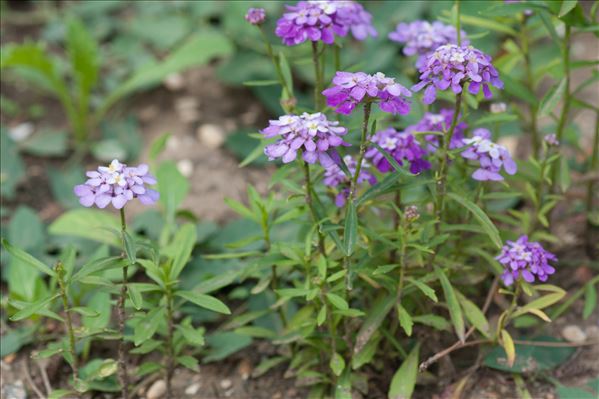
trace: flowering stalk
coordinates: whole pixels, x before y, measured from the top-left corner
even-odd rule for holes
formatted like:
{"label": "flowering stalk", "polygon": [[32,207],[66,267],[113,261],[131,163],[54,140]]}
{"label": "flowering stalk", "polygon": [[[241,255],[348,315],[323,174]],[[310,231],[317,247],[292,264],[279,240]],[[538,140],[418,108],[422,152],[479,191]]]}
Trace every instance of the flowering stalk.
{"label": "flowering stalk", "polygon": [[322,108],[322,99],[321,95],[322,87],[322,76],[320,66],[319,56],[318,49],[318,42],[312,41],[312,59],[314,67],[315,78],[314,97],[315,110],[319,112]]}
{"label": "flowering stalk", "polygon": [[461,38],[460,19],[460,2],[461,1],[457,0],[455,1],[456,11],[456,21],[457,45],[461,47]]}
{"label": "flowering stalk", "polygon": [[73,381],[75,384],[78,379],[78,360],[75,345],[75,339],[70,307],[68,301],[67,288],[64,279],[64,273],[65,271],[62,262],[59,261],[56,266],[57,280],[65,314],[65,325],[69,341],[69,352],[71,356],[71,365],[73,376]]}
{"label": "flowering stalk", "polygon": [[[570,43],[571,29],[570,25],[566,24],[565,31],[563,54],[563,59],[565,82],[565,88],[562,109],[556,133],[558,142],[563,142],[563,136],[568,116],[570,104]],[[552,169],[552,192],[555,193],[557,185],[557,174],[560,168],[558,167]]]}
{"label": "flowering stalk", "polygon": [[457,123],[460,111],[462,98],[462,92],[456,94],[456,99],[455,106],[450,128],[446,135],[441,136],[440,139],[442,141],[441,152],[441,157],[439,169],[437,176],[437,195],[435,207],[435,213],[437,220],[436,231],[439,232],[442,215],[444,208],[444,203],[446,191],[447,169],[448,154],[449,148]]}
{"label": "flowering stalk", "polygon": [[[121,336],[118,349],[119,380],[121,384],[122,391],[121,392],[123,399],[129,399],[128,385],[129,385],[127,366],[128,358],[125,346],[125,341],[124,337],[126,317],[125,302],[127,291],[127,285],[128,263],[123,268],[123,276],[119,300],[117,305],[118,313],[118,318],[119,332]],[[123,247],[122,257],[125,258],[125,243],[126,225],[124,208],[120,208],[121,227],[121,231]]]}
{"label": "flowering stalk", "polygon": [[[272,47],[265,33],[261,24],[256,25],[262,36],[263,40],[265,44],[266,50],[274,66],[279,82],[283,88],[284,94],[287,99],[292,99],[292,94],[290,89],[287,85],[287,83],[282,73],[279,62],[278,58],[274,54]],[[285,112],[291,113],[294,109],[285,109],[288,108],[294,108],[289,104],[281,104],[285,110]]]}
{"label": "flowering stalk", "polygon": [[324,243],[324,236],[319,226],[319,218],[313,205],[312,192],[312,185],[310,173],[310,166],[306,161],[302,161],[303,165],[305,181],[305,190],[306,190],[304,198],[307,206],[311,214],[314,223],[318,225],[317,229],[318,239],[318,247],[321,254],[326,257],[326,251]]}
{"label": "flowering stalk", "polygon": [[359,177],[362,166],[362,161],[363,161],[367,146],[367,134],[370,115],[371,111],[371,105],[373,104],[369,101],[364,103],[363,110],[364,111],[360,146],[359,155],[357,161],[356,170],[353,177],[351,181],[349,196],[349,202],[353,201],[355,198],[358,176]]}
{"label": "flowering stalk", "polygon": [[[526,19],[524,19],[521,25],[521,32],[520,36],[521,48],[524,59],[524,64],[526,76],[526,84],[530,92],[534,93],[534,81],[532,71],[532,67],[529,50],[528,32],[526,30]],[[529,104],[530,116],[530,127],[532,138],[533,153],[534,157],[538,156],[540,148],[539,135],[537,127],[537,122],[538,104]]]}
{"label": "flowering stalk", "polygon": [[174,370],[174,344],[173,340],[174,332],[174,322],[173,301],[174,303],[172,288],[172,284],[167,284],[165,293],[166,301],[167,328],[166,343],[166,365],[165,370],[166,392],[166,399],[172,399],[172,378]]}

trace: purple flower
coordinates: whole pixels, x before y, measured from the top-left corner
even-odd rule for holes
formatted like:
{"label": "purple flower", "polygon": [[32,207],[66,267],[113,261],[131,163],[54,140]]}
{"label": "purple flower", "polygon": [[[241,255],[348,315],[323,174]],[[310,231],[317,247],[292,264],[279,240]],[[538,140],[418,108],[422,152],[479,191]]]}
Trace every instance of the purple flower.
{"label": "purple flower", "polygon": [[499,173],[502,167],[509,175],[515,174],[517,170],[517,166],[509,152],[505,147],[490,141],[490,132],[486,129],[481,128],[474,131],[474,137],[462,140],[464,144],[469,145],[461,154],[462,158],[479,161],[479,168],[471,175],[475,180],[482,181],[492,180],[493,181],[500,181],[505,178]]}
{"label": "purple flower", "polygon": [[[326,186],[333,187],[341,187],[335,199],[335,205],[338,207],[343,207],[350,193],[351,179],[342,170],[337,164],[334,163],[326,167],[323,182]],[[371,185],[376,183],[376,177],[367,170],[371,167],[370,166],[363,158],[359,176],[356,183],[361,184],[368,181]],[[357,161],[353,159],[350,155],[346,155],[341,162],[344,162],[352,176],[356,174]]]}
{"label": "purple flower", "polygon": [[[417,124],[408,126],[405,130],[407,133],[426,132],[434,132],[447,133],[450,128],[453,116],[453,110],[447,109],[441,109],[438,114],[427,112]],[[465,122],[457,122],[449,147],[451,150],[463,146],[462,140],[464,137],[464,133],[468,126]],[[430,134],[423,136],[428,143],[427,150],[430,153],[434,153],[439,146],[439,136],[437,135]]]}
{"label": "purple flower", "polygon": [[521,276],[527,282],[531,283],[535,281],[535,275],[538,280],[543,282],[547,280],[549,275],[553,274],[556,270],[549,263],[549,261],[557,261],[557,257],[552,253],[545,250],[538,242],[528,242],[528,236],[522,235],[516,242],[508,241],[503,247],[501,253],[495,258],[506,268],[501,277],[505,284],[509,286]]}
{"label": "purple flower", "polygon": [[101,166],[95,171],[89,171],[85,174],[90,178],[85,183],[74,187],[74,192],[79,198],[80,203],[87,208],[95,205],[99,208],[104,208],[111,203],[115,209],[122,209],[128,201],[138,198],[140,202],[146,205],[150,205],[156,202],[159,198],[159,193],[145,186],[156,184],[156,180],[153,176],[149,174],[149,169],[146,164],[142,164],[136,167],[129,167],[115,159],[108,167]]}
{"label": "purple flower", "polygon": [[251,24],[254,25],[260,25],[265,22],[266,17],[266,13],[264,9],[262,8],[249,8],[245,16],[245,20]]}
{"label": "purple flower", "polygon": [[410,112],[410,107],[407,97],[411,97],[411,92],[403,86],[395,82],[394,78],[390,78],[379,72],[373,75],[369,75],[363,72],[354,73],[338,71],[332,81],[333,86],[323,91],[322,94],[326,96],[328,106],[334,107],[336,112],[347,115],[351,113],[358,103],[364,101],[377,102],[382,111],[393,114],[406,114]]}
{"label": "purple flower", "polygon": [[499,78],[499,74],[491,63],[491,57],[470,46],[459,46],[451,44],[441,46],[428,56],[424,65],[419,70],[420,74],[420,82],[411,88],[415,91],[419,91],[425,88],[423,101],[426,105],[435,102],[437,89],[444,91],[450,87],[454,93],[461,93],[466,84],[470,93],[477,95],[482,85],[485,98],[491,98],[492,94],[489,88],[489,84],[499,88],[503,88],[503,83]]}
{"label": "purple flower", "polygon": [[294,6],[286,6],[288,10],[277,22],[277,26],[275,32],[277,36],[281,37],[284,44],[290,46],[300,44],[308,40],[315,42],[320,41],[327,44],[334,43],[335,35],[345,37],[350,31],[357,40],[364,40],[368,35],[376,36],[376,32],[371,22],[372,17],[359,3],[352,1],[323,1],[301,1]]}
{"label": "purple flower", "polygon": [[544,141],[550,146],[557,146],[560,144],[558,139],[557,138],[556,134],[548,134],[544,137]]}
{"label": "purple flower", "polygon": [[[425,150],[422,148],[411,133],[403,132],[399,132],[391,127],[384,130],[378,131],[372,136],[371,141],[377,144],[386,151],[396,160],[399,165],[403,165],[404,161],[410,162],[410,173],[417,174],[431,167],[430,163],[423,158],[426,154]],[[371,160],[372,164],[380,171],[385,173],[394,170],[393,166],[389,162],[381,152],[376,148],[371,148],[366,151],[365,157]]]}
{"label": "purple flower", "polygon": [[296,159],[298,150],[302,150],[303,159],[310,164],[319,161],[324,168],[334,163],[327,151],[341,145],[349,145],[340,137],[348,133],[346,128],[338,126],[339,122],[327,120],[326,116],[321,113],[310,114],[304,113],[300,115],[285,115],[269,122],[269,126],[260,132],[267,138],[281,136],[280,140],[267,146],[264,151],[270,160],[282,158],[283,163],[288,163]]}
{"label": "purple flower", "polygon": [[[457,30],[452,26],[436,21],[431,24],[430,22],[418,20],[410,23],[399,23],[396,27],[395,31],[391,32],[388,36],[390,40],[404,44],[403,53],[408,56],[419,55],[416,65],[417,69],[425,65],[427,56],[433,52],[440,46],[447,44],[457,44]],[[469,44],[464,31],[461,31],[462,44],[465,45]]]}

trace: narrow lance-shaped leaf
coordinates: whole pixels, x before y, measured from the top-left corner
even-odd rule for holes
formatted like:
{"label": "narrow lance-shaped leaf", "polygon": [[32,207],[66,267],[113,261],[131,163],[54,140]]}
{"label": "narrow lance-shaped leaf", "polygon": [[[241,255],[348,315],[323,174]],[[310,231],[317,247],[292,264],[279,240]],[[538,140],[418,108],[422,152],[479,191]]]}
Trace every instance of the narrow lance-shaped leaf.
{"label": "narrow lance-shaped leaf", "polygon": [[461,342],[465,342],[465,329],[462,311],[453,288],[449,280],[443,271],[439,267],[435,266],[435,273],[441,284],[449,311],[451,320],[457,335]]}
{"label": "narrow lance-shaped leaf", "polygon": [[501,249],[502,243],[499,233],[496,227],[486,214],[482,210],[480,207],[473,202],[455,193],[448,193],[447,196],[455,201],[470,211],[475,217],[480,224],[491,240],[497,247]]}
{"label": "narrow lance-shaped leaf", "polygon": [[514,343],[509,333],[505,329],[501,329],[501,344],[506,352],[507,358],[507,363],[508,367],[513,367],[516,357],[516,353]]}
{"label": "narrow lance-shaped leaf", "polygon": [[556,108],[559,102],[563,96],[565,92],[566,86],[566,78],[563,78],[560,83],[549,90],[546,94],[541,101],[540,107],[539,116],[543,116],[548,115]]}
{"label": "narrow lance-shaped leaf", "polygon": [[36,314],[44,308],[49,304],[60,296],[60,293],[52,296],[30,304],[27,304],[24,308],[20,310],[16,313],[10,318],[13,321],[18,321],[26,318],[32,315]]}
{"label": "narrow lance-shaped leaf", "polygon": [[417,344],[409,354],[400,367],[393,376],[388,394],[388,399],[410,399],[414,391],[418,371],[419,351],[419,347]]}
{"label": "narrow lance-shaped leaf", "polygon": [[24,251],[18,248],[13,246],[4,239],[2,241],[3,245],[10,255],[31,266],[43,273],[52,277],[57,276],[55,272],[43,263],[31,255]]}
{"label": "narrow lance-shaped leaf", "polygon": [[231,314],[231,312],[227,306],[222,302],[216,298],[212,296],[203,294],[196,293],[191,291],[178,291],[174,294],[180,297],[201,307],[217,312],[225,314]]}
{"label": "narrow lance-shaped leaf", "polygon": [[346,213],[345,221],[344,238],[344,245],[345,253],[348,257],[352,255],[357,241],[358,227],[358,220],[356,208],[354,203],[350,198],[348,205]]}

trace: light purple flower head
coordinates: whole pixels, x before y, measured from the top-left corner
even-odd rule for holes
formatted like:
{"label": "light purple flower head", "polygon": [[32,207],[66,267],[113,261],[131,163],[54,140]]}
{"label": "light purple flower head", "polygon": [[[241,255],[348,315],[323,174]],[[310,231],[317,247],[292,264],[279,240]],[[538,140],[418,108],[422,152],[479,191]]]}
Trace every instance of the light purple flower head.
{"label": "light purple flower head", "polygon": [[[377,132],[372,136],[371,141],[377,144],[395,159],[400,166],[409,161],[410,167],[410,173],[417,174],[424,170],[430,169],[431,166],[429,162],[423,158],[427,153],[419,144],[411,133],[396,131],[393,127],[388,128]],[[377,148],[373,147],[366,151],[365,157],[371,160],[372,164],[380,171],[384,173],[395,170],[393,167],[381,152]]]}
{"label": "light purple flower head", "polygon": [[302,158],[309,163],[319,162],[325,167],[335,163],[327,151],[342,145],[349,145],[340,136],[347,134],[347,129],[340,126],[338,121],[329,121],[324,114],[320,113],[309,114],[304,112],[302,115],[283,115],[277,120],[271,120],[268,127],[260,131],[266,138],[281,137],[277,142],[266,146],[265,153],[271,161],[281,157],[283,163],[288,163],[296,159],[298,150],[302,150]]}
{"label": "light purple flower head", "polygon": [[[433,113],[427,112],[417,124],[408,126],[405,130],[407,133],[424,132],[447,132],[450,128],[453,116],[453,110],[447,109],[442,109],[437,113]],[[462,140],[464,137],[464,133],[468,126],[465,122],[458,122],[455,127],[454,132],[449,147],[451,150],[463,146]],[[439,146],[439,136],[437,135],[430,134],[423,136],[428,143],[427,150],[430,153],[434,153]]]}
{"label": "light purple flower head", "polygon": [[559,140],[557,140],[557,138],[556,134],[548,134],[544,136],[544,141],[550,146],[559,146]]}
{"label": "light purple flower head", "polygon": [[[418,20],[410,23],[399,23],[396,27],[395,31],[391,32],[388,36],[390,40],[404,44],[403,53],[408,56],[418,55],[419,57],[416,63],[416,68],[421,68],[426,62],[426,58],[440,46],[447,44],[457,44],[457,31],[454,26],[445,24],[438,21],[431,23],[427,21]],[[463,45],[469,45],[465,31],[461,31],[461,40]]]}
{"label": "light purple flower head", "polygon": [[535,278],[543,282],[547,281],[549,275],[555,273],[555,268],[550,265],[548,261],[557,261],[557,257],[552,253],[545,250],[538,242],[528,242],[528,236],[523,235],[515,242],[511,241],[507,241],[503,247],[501,253],[495,258],[506,268],[501,277],[506,286],[511,286],[520,276],[527,282],[531,283],[535,281]]}
{"label": "light purple flower head", "polygon": [[500,172],[502,167],[508,175],[514,175],[517,170],[517,166],[506,147],[495,143],[490,140],[490,133],[487,129],[481,128],[475,130],[472,138],[461,140],[466,145],[470,145],[460,154],[464,159],[479,161],[479,168],[471,175],[475,180],[482,181],[492,180],[493,181],[500,181],[504,179]]}
{"label": "light purple flower head", "polygon": [[390,78],[379,72],[373,75],[362,72],[355,73],[338,71],[332,81],[333,86],[321,92],[326,98],[328,106],[334,107],[337,113],[349,115],[360,102],[376,102],[382,111],[393,114],[407,114],[410,110],[410,105],[407,98],[411,96],[411,92],[406,88],[400,84],[395,82],[395,78]]}
{"label": "light purple flower head", "polygon": [[264,9],[262,8],[249,8],[245,16],[245,20],[251,24],[254,25],[260,25],[265,22],[266,17],[266,13]]}
{"label": "light purple flower head", "polygon": [[444,91],[451,87],[452,91],[457,94],[468,84],[468,91],[476,96],[482,87],[485,98],[490,99],[492,95],[489,85],[499,88],[503,88],[503,83],[499,78],[499,74],[491,63],[491,57],[476,49],[471,46],[459,46],[451,44],[441,46],[428,56],[425,64],[419,70],[420,74],[420,82],[412,87],[412,91],[419,91],[425,88],[423,101],[426,105],[435,102],[437,89]]}
{"label": "light purple flower head", "polygon": [[364,40],[368,35],[375,36],[377,33],[371,22],[372,16],[358,3],[354,1],[336,1],[320,0],[318,1],[301,1],[294,6],[286,6],[288,11],[278,20],[275,32],[277,36],[281,37],[284,44],[290,46],[300,44],[308,40],[315,42],[320,41],[327,44],[332,44],[335,40],[335,35],[345,37],[350,31],[357,40]]}
{"label": "light purple flower head", "polygon": [[[326,167],[323,182],[326,186],[333,187],[339,187],[339,191],[335,199],[335,203],[337,207],[343,207],[345,204],[350,192],[350,187],[351,181],[350,179],[337,164],[334,163]],[[371,167],[370,166],[363,158],[359,176],[356,183],[361,184],[367,182],[372,185],[376,183],[376,177],[367,170]],[[346,155],[341,162],[344,162],[352,176],[356,174],[357,162],[351,155]]]}
{"label": "light purple flower head", "polygon": [[89,171],[85,174],[90,178],[85,183],[74,187],[74,192],[79,198],[80,203],[86,207],[91,207],[94,205],[100,208],[104,208],[111,203],[115,209],[122,209],[128,201],[138,198],[143,205],[150,205],[156,202],[159,198],[158,192],[145,186],[156,184],[156,179],[149,172],[149,167],[145,164],[141,164],[136,167],[129,167],[115,159],[107,167],[101,166],[95,171]]}

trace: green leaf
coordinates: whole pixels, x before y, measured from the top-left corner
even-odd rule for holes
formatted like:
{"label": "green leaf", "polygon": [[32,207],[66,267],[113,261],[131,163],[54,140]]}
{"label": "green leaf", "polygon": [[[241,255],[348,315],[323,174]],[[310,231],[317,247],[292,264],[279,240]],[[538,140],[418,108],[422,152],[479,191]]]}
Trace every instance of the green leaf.
{"label": "green leaf", "polygon": [[326,296],[329,301],[338,309],[343,310],[348,310],[349,306],[345,299],[335,294],[331,293],[326,293]]}
{"label": "green leaf", "polygon": [[404,307],[400,304],[398,304],[397,307],[399,321],[401,326],[404,330],[407,336],[411,336],[413,324],[414,324],[410,315]]}
{"label": "green leaf", "polygon": [[559,102],[563,96],[565,92],[567,80],[568,79],[564,78],[560,82],[560,83],[555,85],[549,90],[547,92],[541,101],[539,108],[539,116],[550,115],[552,111],[556,108]]}
{"label": "green leaf", "polygon": [[178,324],[176,327],[183,335],[186,340],[190,343],[196,346],[203,346],[205,343],[204,334],[205,330],[202,328],[197,329],[190,325],[184,325]]}
{"label": "green leaf", "polygon": [[169,248],[165,251],[168,256],[174,260],[170,270],[170,279],[175,280],[178,278],[190,258],[197,239],[197,231],[194,225],[190,223],[187,223],[180,228],[175,235]]}
{"label": "green leaf", "polygon": [[14,321],[18,321],[29,317],[39,312],[53,301],[61,296],[58,294],[54,295],[36,302],[27,304],[20,310],[13,315],[10,320]]}
{"label": "green leaf", "polygon": [[237,334],[233,332],[218,332],[211,335],[206,339],[207,343],[210,348],[203,358],[204,362],[218,361],[248,346],[252,343],[252,337]]}
{"label": "green leaf", "polygon": [[532,105],[536,105],[538,102],[536,95],[529,90],[525,85],[515,79],[508,76],[505,72],[502,76],[502,80],[504,83],[504,88],[507,93],[520,99],[523,100]]}
{"label": "green leaf", "polygon": [[557,397],[560,399],[596,399],[599,392],[598,391],[592,392],[584,388],[576,387],[568,387],[560,384],[556,388]]}
{"label": "green leaf", "polygon": [[327,312],[327,308],[326,306],[322,306],[317,316],[316,322],[317,320],[317,325],[319,326],[323,325],[326,320]]}
{"label": "green leaf", "polygon": [[80,112],[86,112],[88,104],[89,96],[91,90],[97,82],[99,69],[99,54],[96,42],[83,23],[74,17],[70,17],[67,23],[66,45],[76,82],[78,87],[80,107]]}
{"label": "green leaf", "polygon": [[75,209],[65,213],[60,216],[49,226],[48,230],[51,234],[73,236],[84,238],[120,247],[121,243],[109,230],[120,230],[120,222],[118,218],[107,212],[94,209]]}
{"label": "green leaf", "polygon": [[406,280],[417,287],[417,288],[434,302],[438,302],[438,299],[434,290],[422,282],[418,280],[408,277]]}
{"label": "green leaf", "polygon": [[11,245],[4,239],[2,239],[2,243],[5,249],[15,258],[27,265],[32,267],[45,274],[50,276],[55,277],[56,273],[51,269],[40,261],[24,251]]}
{"label": "green leaf", "polygon": [[461,305],[467,320],[479,331],[485,336],[489,338],[490,330],[489,324],[484,314],[475,303],[469,300],[463,295],[460,292],[456,291],[457,296],[459,301]]}
{"label": "green leaf", "polygon": [[[496,369],[509,372],[537,374],[540,371],[552,369],[566,362],[575,352],[577,348],[569,347],[555,347],[538,345],[520,344],[515,343],[515,353],[518,354],[512,367],[508,367],[506,355],[504,348],[498,345],[494,347],[487,354],[484,359],[484,365]],[[546,342],[552,343],[559,342],[564,342],[551,337],[540,337],[533,339],[527,339],[527,341],[532,341],[541,343]]]}
{"label": "green leaf", "polygon": [[3,198],[12,199],[14,196],[16,187],[25,176],[25,167],[20,155],[16,144],[8,135],[5,129],[0,125],[0,193]]}
{"label": "green leaf", "polygon": [[81,207],[78,197],[73,194],[73,188],[74,186],[82,183],[82,176],[84,176],[84,171],[82,167],[78,165],[74,165],[66,168],[55,168],[49,167],[47,171],[53,196],[61,205],[67,209],[77,208]]}
{"label": "green leaf", "polygon": [[158,182],[158,190],[160,193],[160,202],[164,205],[167,216],[173,218],[178,207],[179,207],[189,191],[189,183],[185,177],[179,172],[176,165],[171,161],[167,161],[160,164],[156,174]]}
{"label": "green leaf", "polygon": [[449,280],[443,271],[440,267],[434,266],[435,274],[440,282],[444,292],[444,294],[449,311],[451,320],[457,335],[460,341],[464,342],[465,338],[465,329],[462,311],[453,288]]}
{"label": "green leaf", "polygon": [[193,371],[198,371],[198,361],[195,357],[184,355],[186,356],[178,356],[176,359],[177,363]]}
{"label": "green leaf", "polygon": [[385,318],[396,302],[396,298],[395,294],[391,294],[387,295],[380,295],[375,301],[371,308],[367,312],[368,316],[364,321],[356,337],[356,343],[354,347],[354,356],[359,355],[374,334],[378,329]]}
{"label": "green leaf", "polygon": [[283,52],[279,52],[279,63],[283,77],[285,81],[286,86],[288,87],[291,93],[290,94],[294,93],[293,92],[293,84],[291,68]]}
{"label": "green leaf", "polygon": [[99,315],[99,313],[93,309],[86,307],[74,307],[69,310],[80,314],[84,316],[92,318],[100,316]]}
{"label": "green leaf", "polygon": [[20,327],[22,328],[8,330],[2,337],[2,345],[0,345],[0,358],[3,358],[8,355],[12,353],[16,353],[22,347],[32,342],[35,338],[35,333],[36,327]]}
{"label": "green leaf", "polygon": [[561,191],[565,193],[570,186],[571,182],[571,175],[567,158],[564,156],[560,158],[559,174],[558,181]]}
{"label": "green leaf", "polygon": [[561,300],[565,295],[565,291],[560,292],[556,292],[549,294],[543,296],[530,302],[523,306],[518,308],[513,312],[512,317],[517,317],[527,313],[531,309],[543,309]]}
{"label": "green leaf", "polygon": [[76,392],[71,390],[61,389],[53,389],[49,396],[48,395],[48,399],[59,399],[64,398],[70,396],[76,395]]}
{"label": "green leaf", "polygon": [[415,316],[411,318],[414,322],[426,325],[436,329],[440,331],[449,331],[451,327],[450,323],[444,318],[440,316],[432,314],[424,314],[426,315]]}
{"label": "green leaf", "polygon": [[414,391],[418,371],[419,351],[419,345],[417,344],[404,361],[399,369],[395,373],[392,378],[388,394],[388,399],[410,399]]}
{"label": "green leaf", "polygon": [[455,193],[447,193],[447,196],[455,201],[462,206],[470,211],[475,217],[496,247],[501,249],[502,243],[499,232],[493,223],[480,207],[470,200]]}
{"label": "green leaf", "polygon": [[463,25],[469,25],[491,30],[498,31],[496,32],[506,33],[512,36],[517,36],[518,33],[506,24],[501,23],[497,22],[492,19],[488,18],[481,18],[473,16],[461,14],[460,16],[460,20]]}
{"label": "green leaf", "polygon": [[149,312],[135,325],[133,339],[135,346],[138,346],[152,337],[158,328],[160,324],[160,322],[164,320],[164,307],[156,307]]}
{"label": "green leaf", "polygon": [[141,293],[135,284],[128,284],[127,286],[127,290],[129,298],[131,301],[135,309],[139,310],[142,308],[143,302],[142,294]]}
{"label": "green leaf", "polygon": [[171,136],[171,133],[164,133],[152,141],[148,155],[149,161],[153,162],[157,159],[158,155],[164,150],[168,141]]}
{"label": "green leaf", "polygon": [[91,274],[102,272],[108,270],[117,268],[121,268],[128,264],[128,260],[116,256],[114,257],[105,257],[93,260],[87,263],[77,272],[71,277],[73,282],[79,281],[83,278]]}
{"label": "green leaf", "polygon": [[335,376],[340,376],[345,368],[345,361],[343,357],[339,354],[336,351],[331,358],[329,364],[330,367],[333,372]]}
{"label": "green leaf", "polygon": [[577,0],[563,0],[561,6],[558,16],[560,18],[564,17],[566,15],[572,10],[575,8],[578,2]]}
{"label": "green leaf", "polygon": [[39,252],[44,243],[44,227],[42,222],[36,212],[32,209],[26,206],[19,206],[12,216],[8,228],[8,238],[12,245],[26,251],[30,251]]}
{"label": "green leaf", "polygon": [[212,296],[203,294],[196,293],[191,291],[178,291],[174,294],[180,297],[201,307],[217,312],[225,314],[231,314],[229,308],[222,302],[216,298]]}
{"label": "green leaf", "polygon": [[243,217],[259,222],[259,215],[253,212],[248,208],[240,202],[235,200],[231,198],[225,198],[224,200],[225,204],[238,214]]}
{"label": "green leaf", "polygon": [[45,130],[35,134],[20,144],[23,151],[33,155],[42,156],[64,156],[68,148],[67,140],[68,140],[67,132],[64,131]]}
{"label": "green leaf", "polygon": [[126,231],[122,233],[123,237],[124,245],[125,252],[128,259],[130,265],[134,265],[137,261],[137,259],[136,255],[137,251],[135,243],[135,241],[131,235],[127,232]]}
{"label": "green leaf", "polygon": [[392,189],[395,185],[402,175],[398,172],[394,172],[389,174],[383,179],[372,186],[365,192],[362,195],[357,201],[357,206],[371,199],[377,198],[379,196],[386,193]]}
{"label": "green leaf", "polygon": [[161,83],[166,76],[193,67],[205,64],[214,58],[231,54],[234,49],[229,39],[223,34],[216,31],[199,31],[191,37],[162,61],[152,65],[147,65],[126,81],[105,100],[102,109],[102,113],[108,110],[114,103],[136,91],[150,87]]}
{"label": "green leaf", "polygon": [[591,283],[587,283],[585,287],[585,301],[583,311],[583,318],[584,320],[588,319],[593,312],[597,305],[597,294],[595,286]]}
{"label": "green leaf", "polygon": [[244,87],[245,86],[269,86],[276,85],[280,83],[278,80],[255,80],[251,81],[247,81],[243,82]]}
{"label": "green leaf", "polygon": [[357,213],[355,205],[353,201],[349,200],[345,217],[344,240],[344,251],[347,256],[351,256],[353,254],[355,245],[356,245],[358,232],[358,220]]}

